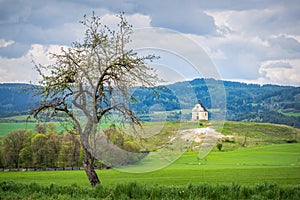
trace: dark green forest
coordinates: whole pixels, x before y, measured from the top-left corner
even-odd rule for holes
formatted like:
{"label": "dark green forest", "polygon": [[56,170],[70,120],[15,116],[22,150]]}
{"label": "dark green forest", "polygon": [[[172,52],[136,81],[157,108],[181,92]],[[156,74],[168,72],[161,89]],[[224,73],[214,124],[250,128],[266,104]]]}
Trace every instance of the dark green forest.
{"label": "dark green forest", "polygon": [[[167,119],[171,121],[182,119],[190,119],[192,113],[184,112],[180,110],[191,110],[200,98],[202,103],[210,112],[210,116],[217,113],[222,112],[224,108],[216,109],[216,105],[212,106],[211,92],[218,91],[220,85],[224,85],[226,96],[226,120],[239,121],[244,121],[267,122],[280,124],[284,124],[296,127],[300,127],[300,87],[269,85],[248,84],[244,83],[216,80],[214,79],[195,79],[191,81],[179,82],[154,88],[134,88],[132,94],[136,100],[130,107],[139,115],[141,119],[146,121],[150,120],[149,115],[155,111],[167,111]],[[31,86],[24,84],[0,84],[0,117],[5,117],[24,114],[28,114],[30,109],[34,107],[39,98],[37,97],[32,97],[33,91],[23,89]]]}

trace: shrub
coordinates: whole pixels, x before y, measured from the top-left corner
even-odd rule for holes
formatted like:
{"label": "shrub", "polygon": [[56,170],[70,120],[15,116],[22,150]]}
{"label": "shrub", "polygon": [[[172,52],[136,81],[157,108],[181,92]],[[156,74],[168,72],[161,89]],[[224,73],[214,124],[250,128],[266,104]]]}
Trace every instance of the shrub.
{"label": "shrub", "polygon": [[218,150],[221,151],[223,146],[222,143],[218,143],[217,146]]}

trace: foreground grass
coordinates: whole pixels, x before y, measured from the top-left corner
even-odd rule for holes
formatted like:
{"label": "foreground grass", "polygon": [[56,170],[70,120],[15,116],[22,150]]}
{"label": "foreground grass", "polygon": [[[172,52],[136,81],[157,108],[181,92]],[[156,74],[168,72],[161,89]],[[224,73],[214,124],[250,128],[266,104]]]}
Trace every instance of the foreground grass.
{"label": "foreground grass", "polygon": [[292,187],[281,187],[275,184],[258,184],[252,187],[239,185],[234,183],[229,185],[224,185],[220,184],[215,186],[206,184],[202,184],[196,185],[190,184],[186,186],[175,187],[166,186],[138,184],[134,182],[125,184],[118,184],[114,186],[98,186],[94,188],[87,188],[76,185],[66,186],[60,186],[52,184],[48,186],[42,186],[34,183],[28,184],[23,184],[12,182],[0,182],[0,198],[3,199],[69,199],[261,199],[259,200],[268,199],[300,199],[300,186]]}
{"label": "foreground grass", "polygon": [[[216,185],[217,184],[230,184],[234,182],[244,185],[252,186],[257,184],[270,183],[276,183],[281,186],[294,186],[300,184],[300,174],[299,176],[300,167],[280,167],[276,168],[263,168],[229,169],[200,170],[168,169],[160,170],[155,172],[147,173],[133,174],[122,172],[115,170],[97,171],[103,185],[116,185],[119,183],[126,183],[135,182],[150,185],[181,186],[189,184],[203,184],[203,183]],[[48,171],[46,172],[9,172],[1,173],[1,177],[0,180],[11,180],[22,183],[32,183],[34,182],[46,186],[51,184],[55,184],[67,186],[74,184],[86,187],[90,186],[84,171]]]}

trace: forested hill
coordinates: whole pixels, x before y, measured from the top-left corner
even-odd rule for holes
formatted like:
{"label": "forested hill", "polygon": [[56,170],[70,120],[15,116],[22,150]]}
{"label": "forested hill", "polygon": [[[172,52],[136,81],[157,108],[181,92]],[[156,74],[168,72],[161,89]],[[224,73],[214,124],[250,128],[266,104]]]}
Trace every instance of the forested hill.
{"label": "forested hill", "polygon": [[17,115],[28,114],[31,108],[33,108],[38,100],[38,98],[31,97],[33,96],[33,91],[29,90],[27,90],[27,88],[31,88],[31,85],[27,84],[15,83],[6,83],[4,84],[0,84],[0,117],[4,117],[13,116]]}
{"label": "forested hill", "polygon": [[[248,84],[237,82],[223,81],[211,79],[195,79],[188,82],[180,82],[163,87],[158,89],[160,94],[158,99],[148,91],[138,91],[136,96],[141,100],[136,106],[136,110],[147,112],[147,108],[151,107],[155,102],[161,104],[162,101],[166,110],[187,109],[191,110],[194,104],[197,103],[197,99],[201,99],[202,104],[209,110],[211,114],[215,114],[216,110],[210,110],[212,107],[211,98],[218,98],[218,94],[216,95],[220,90],[220,85],[224,85],[226,96],[226,119],[236,121],[246,121],[267,122],[279,124],[285,124],[297,127],[300,127],[300,87],[269,85]],[[191,95],[189,87],[192,88],[195,95]],[[212,91],[216,94],[211,95]],[[190,119],[189,115],[186,119]]]}
{"label": "forested hill", "polygon": [[[197,103],[197,99],[201,99],[202,103],[208,110],[212,108],[212,103],[210,92],[218,90],[217,86],[223,83],[226,94],[226,119],[236,121],[249,121],[268,122],[280,124],[285,124],[297,127],[300,127],[300,87],[269,85],[246,84],[237,82],[223,81],[211,79],[197,79],[190,81],[177,83],[157,88],[159,95],[155,95],[152,90],[147,89],[135,88],[133,94],[139,101],[131,107],[141,115],[149,113],[153,110],[154,105],[160,105],[156,110],[160,109],[170,111],[184,109],[192,109],[193,105]],[[20,87],[27,87],[30,85],[18,84],[0,84],[0,117],[4,117],[19,114],[27,113],[35,104],[38,98],[32,98],[32,92],[21,91]],[[173,112],[173,119],[179,118],[184,113]],[[187,87],[192,88],[194,95],[190,95],[190,91]],[[187,119],[191,118],[189,114],[185,114]]]}

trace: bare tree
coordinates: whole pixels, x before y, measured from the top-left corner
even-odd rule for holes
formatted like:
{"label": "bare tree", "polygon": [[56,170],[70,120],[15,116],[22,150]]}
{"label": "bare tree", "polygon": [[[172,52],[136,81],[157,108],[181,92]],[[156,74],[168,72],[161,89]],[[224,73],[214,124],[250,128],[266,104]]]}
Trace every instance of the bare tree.
{"label": "bare tree", "polygon": [[97,128],[112,112],[120,115],[123,123],[127,123],[141,125],[139,120],[130,108],[129,102],[136,100],[130,94],[130,88],[138,85],[142,87],[153,86],[157,83],[157,76],[154,70],[147,64],[153,60],[158,58],[154,55],[140,56],[132,49],[126,49],[126,45],[130,43],[132,32],[132,27],[126,20],[123,14],[117,15],[119,19],[118,29],[114,30],[101,23],[101,19],[94,14],[89,18],[85,16],[81,22],[86,29],[84,40],[80,42],[74,42],[72,48],[62,49],[60,54],[53,53],[51,58],[57,61],[53,65],[46,66],[35,64],[37,70],[42,77],[40,84],[37,88],[38,94],[43,96],[38,107],[34,109],[33,113],[35,117],[47,114],[55,117],[61,113],[68,117],[74,124],[76,130],[80,136],[82,147],[83,145],[84,156],[83,165],[92,187],[101,183],[94,169],[93,165],[94,157],[91,151],[89,139],[97,130]]}

